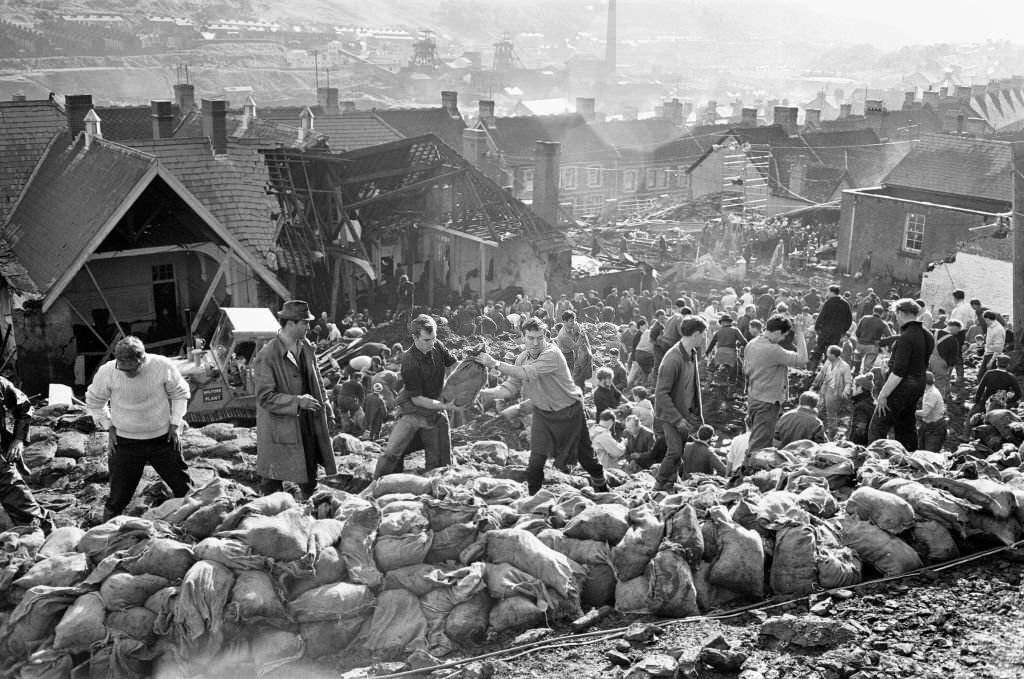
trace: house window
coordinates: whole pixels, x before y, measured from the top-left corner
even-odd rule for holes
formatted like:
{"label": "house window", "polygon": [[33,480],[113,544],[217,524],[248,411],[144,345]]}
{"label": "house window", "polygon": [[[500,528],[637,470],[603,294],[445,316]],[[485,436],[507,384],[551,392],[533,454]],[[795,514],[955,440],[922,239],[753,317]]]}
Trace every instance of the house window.
{"label": "house window", "polygon": [[151,266],[152,276],[152,281],[156,282],[175,281],[173,264],[160,264]]}
{"label": "house window", "polygon": [[654,188],[656,186],[657,176],[657,170],[653,168],[647,168],[645,174],[645,188],[650,189]]}
{"label": "house window", "polygon": [[676,169],[676,174],[677,186],[680,188],[686,188],[688,179],[685,166],[680,165]]}
{"label": "house window", "polygon": [[575,167],[567,167],[562,169],[561,174],[561,188],[569,190],[572,190],[576,188],[577,175]]}
{"label": "house window", "polygon": [[637,188],[637,184],[638,174],[636,170],[627,170],[623,172],[622,185],[622,190],[625,192],[635,192]]}
{"label": "house window", "polygon": [[903,249],[908,252],[918,254],[922,252],[925,223],[925,216],[921,214],[911,213],[907,215],[904,231],[903,244]]}
{"label": "house window", "polygon": [[594,188],[602,186],[602,168],[598,166],[587,167],[587,181],[588,187]]}
{"label": "house window", "polygon": [[667,187],[668,183],[668,171],[663,169],[658,171],[657,182],[657,188],[663,188]]}

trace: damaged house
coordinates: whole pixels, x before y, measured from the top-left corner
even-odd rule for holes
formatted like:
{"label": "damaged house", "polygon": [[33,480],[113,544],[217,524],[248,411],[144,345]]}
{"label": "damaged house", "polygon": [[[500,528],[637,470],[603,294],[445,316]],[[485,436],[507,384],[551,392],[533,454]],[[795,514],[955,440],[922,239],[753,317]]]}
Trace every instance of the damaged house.
{"label": "damaged house", "polygon": [[394,296],[396,280],[406,274],[415,285],[415,304],[442,305],[459,297],[473,299],[501,299],[519,292],[536,297],[567,289],[570,269],[570,247],[564,234],[552,228],[558,207],[558,143],[538,142],[537,182],[547,190],[534,192],[537,215],[435,136],[430,134],[339,154],[279,148],[262,150],[270,176],[270,190],[280,203],[277,241],[290,269],[303,271],[293,285],[298,295],[308,297],[316,309],[378,308]]}

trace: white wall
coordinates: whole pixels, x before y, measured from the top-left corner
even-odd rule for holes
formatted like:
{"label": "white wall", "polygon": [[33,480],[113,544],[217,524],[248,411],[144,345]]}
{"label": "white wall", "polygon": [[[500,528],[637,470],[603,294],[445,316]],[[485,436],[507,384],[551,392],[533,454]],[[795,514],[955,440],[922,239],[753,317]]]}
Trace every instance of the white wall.
{"label": "white wall", "polygon": [[922,286],[921,297],[931,309],[945,308],[948,313],[953,304],[951,294],[953,290],[959,288],[965,291],[967,300],[978,298],[986,306],[1004,314],[1009,314],[1012,309],[1012,262],[961,252],[957,254],[956,261],[948,264],[939,264],[933,270],[922,275]]}

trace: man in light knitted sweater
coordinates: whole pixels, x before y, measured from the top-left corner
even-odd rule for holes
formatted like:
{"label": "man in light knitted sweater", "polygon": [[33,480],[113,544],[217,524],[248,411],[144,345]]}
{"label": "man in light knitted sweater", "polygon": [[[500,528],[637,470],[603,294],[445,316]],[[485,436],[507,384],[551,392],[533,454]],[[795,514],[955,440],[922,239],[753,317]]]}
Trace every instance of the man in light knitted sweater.
{"label": "man in light knitted sweater", "polygon": [[151,465],[171,489],[175,497],[185,497],[191,486],[182,452],[179,432],[190,395],[189,386],[171,360],[163,356],[146,353],[142,340],[132,335],[118,341],[114,351],[114,359],[100,366],[86,394],[87,409],[99,428],[109,430],[109,453],[110,493],[105,506],[104,521],[123,512],[132,499],[147,463]]}

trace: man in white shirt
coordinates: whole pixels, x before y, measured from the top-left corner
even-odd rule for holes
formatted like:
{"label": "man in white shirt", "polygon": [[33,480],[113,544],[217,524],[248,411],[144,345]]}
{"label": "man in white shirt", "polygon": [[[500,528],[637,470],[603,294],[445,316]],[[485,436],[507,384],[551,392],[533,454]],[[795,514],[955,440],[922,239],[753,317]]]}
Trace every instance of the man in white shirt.
{"label": "man in white shirt", "polygon": [[87,409],[99,428],[109,431],[109,453],[110,493],[105,505],[104,521],[120,514],[130,503],[147,464],[151,465],[171,489],[175,497],[185,497],[191,484],[183,457],[179,433],[190,395],[189,386],[171,360],[161,355],[147,354],[141,339],[129,335],[117,342],[114,352],[114,359],[100,366],[86,394]]}
{"label": "man in white shirt", "polygon": [[598,422],[590,428],[589,433],[594,451],[598,460],[604,468],[618,468],[620,462],[624,455],[624,445],[620,442],[615,440],[612,431],[615,421],[614,411],[609,408],[600,413]]}
{"label": "man in white shirt", "polygon": [[1006,330],[996,312],[991,310],[986,310],[983,314],[983,318],[986,325],[984,353],[982,363],[979,369],[978,377],[979,381],[992,364],[994,356],[1003,353],[1005,346],[1005,340]]}
{"label": "man in white shirt", "polygon": [[959,344],[958,359],[955,367],[957,376],[957,381],[962,384],[964,375],[963,353],[968,329],[975,324],[976,315],[973,309],[967,304],[964,290],[958,289],[951,292],[954,304],[948,316],[948,320],[957,320],[960,324],[961,329],[956,336]]}
{"label": "man in white shirt", "polygon": [[934,375],[931,371],[927,371],[925,377],[926,386],[922,401],[922,407],[914,413],[921,422],[918,428],[918,449],[939,452],[947,436],[946,407],[941,393],[936,386]]}

